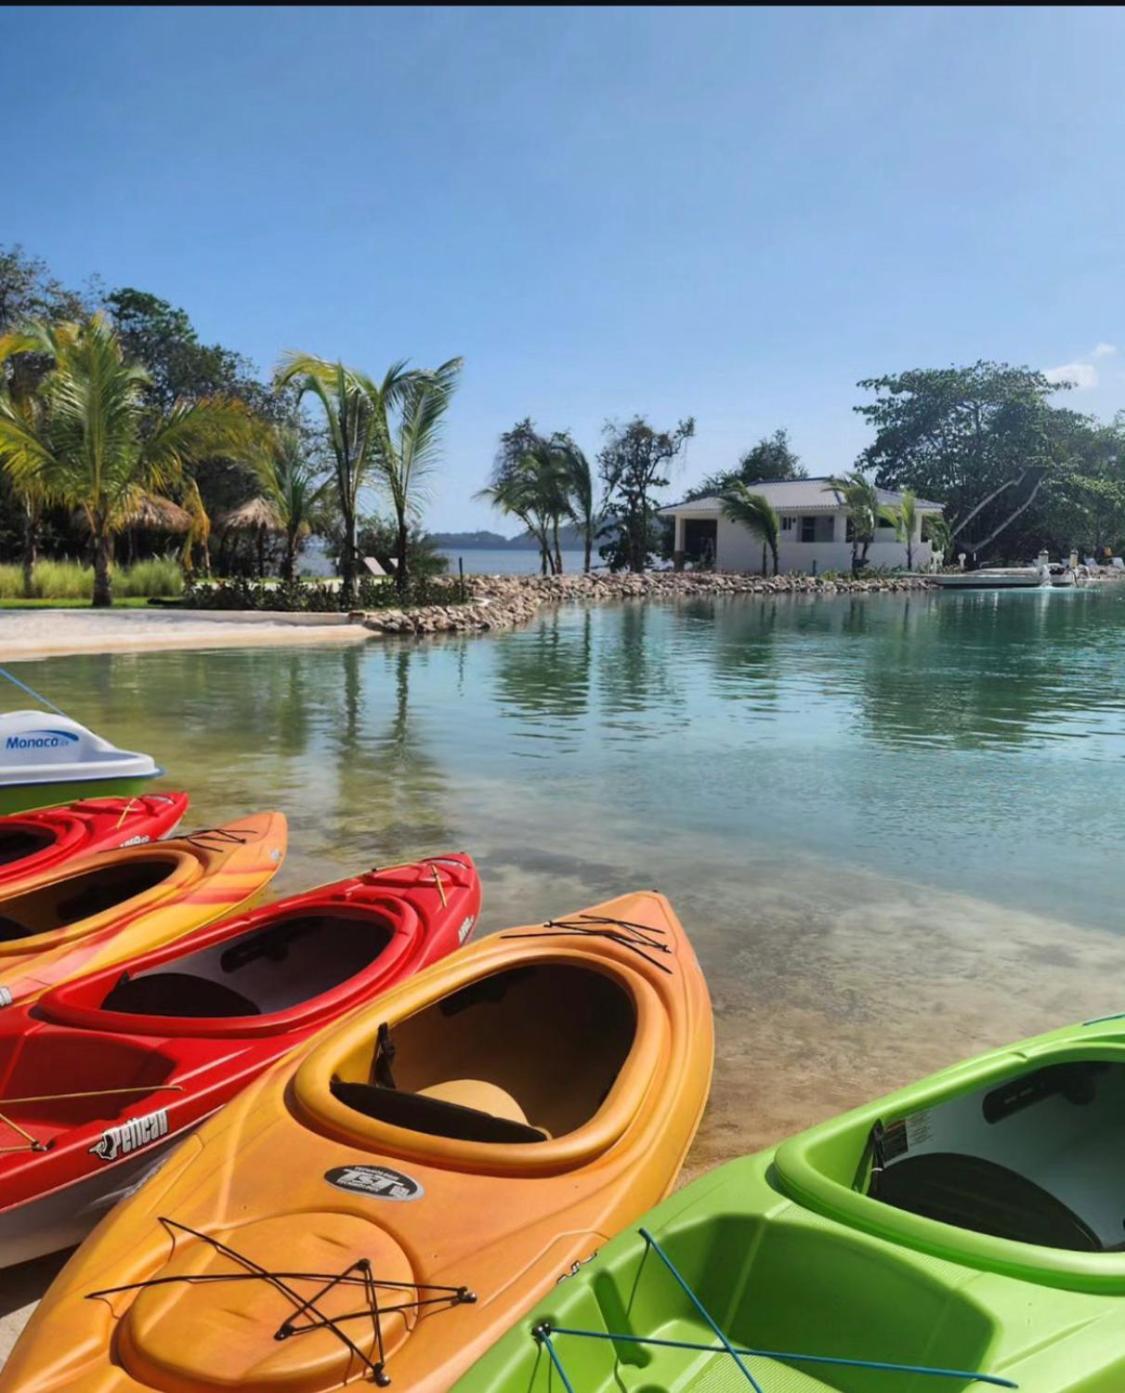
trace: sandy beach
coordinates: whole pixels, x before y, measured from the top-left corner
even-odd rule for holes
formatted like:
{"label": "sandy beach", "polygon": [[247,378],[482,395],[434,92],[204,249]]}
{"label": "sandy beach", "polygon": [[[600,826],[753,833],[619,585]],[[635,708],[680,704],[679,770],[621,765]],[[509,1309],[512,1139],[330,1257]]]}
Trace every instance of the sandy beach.
{"label": "sandy beach", "polygon": [[31,609],[0,612],[0,660],[56,656],[68,654],[287,645],[318,643],[355,643],[372,637],[369,631],[348,621],[347,615],[164,609],[154,608],[141,610],[119,609],[106,611]]}

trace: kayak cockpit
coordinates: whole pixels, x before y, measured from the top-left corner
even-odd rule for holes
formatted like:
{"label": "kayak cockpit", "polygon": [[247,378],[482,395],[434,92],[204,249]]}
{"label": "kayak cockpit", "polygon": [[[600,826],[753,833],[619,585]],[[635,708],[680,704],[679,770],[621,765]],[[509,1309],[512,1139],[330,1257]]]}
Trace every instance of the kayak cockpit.
{"label": "kayak cockpit", "polygon": [[91,865],[72,875],[60,876],[26,891],[0,899],[0,942],[9,943],[70,927],[119,907],[164,883],[174,875],[180,864],[179,857],[155,855]]}
{"label": "kayak cockpit", "polygon": [[1087,1252],[1120,1251],[1125,1245],[1125,1177],[1120,1160],[1125,1142],[1125,1063],[1087,1060],[1051,1064],[1027,1070],[998,1083],[953,1097],[872,1129],[873,1166],[867,1194],[884,1204],[980,1234],[1053,1248]]}
{"label": "kayak cockpit", "polygon": [[124,971],[99,1005],[101,1010],[134,1015],[195,1019],[255,1016],[283,1012],[332,990],[373,966],[392,941],[395,931],[390,922],[372,913],[325,912],[284,915],[248,932],[170,960],[134,976]]}
{"label": "kayak cockpit", "polygon": [[65,1133],[100,1119],[110,1124],[128,1110],[135,1114],[139,1105],[164,1106],[176,1093],[164,1086],[175,1068],[173,1059],[157,1050],[113,1038],[100,1039],[95,1050],[82,1034],[33,1033],[5,1041],[0,1053],[0,1155],[18,1157],[49,1148]]}
{"label": "kayak cockpit", "polygon": [[636,1009],[628,992],[609,975],[580,965],[546,962],[484,976],[389,1028],[385,1025],[342,1063],[330,1082],[333,1097],[364,1117],[428,1136],[468,1142],[540,1143],[572,1133],[590,1121],[606,1099],[633,1047],[637,1026]]}
{"label": "kayak cockpit", "polygon": [[9,866],[39,853],[52,846],[56,840],[56,834],[48,828],[31,824],[9,823],[0,828],[0,866]]}

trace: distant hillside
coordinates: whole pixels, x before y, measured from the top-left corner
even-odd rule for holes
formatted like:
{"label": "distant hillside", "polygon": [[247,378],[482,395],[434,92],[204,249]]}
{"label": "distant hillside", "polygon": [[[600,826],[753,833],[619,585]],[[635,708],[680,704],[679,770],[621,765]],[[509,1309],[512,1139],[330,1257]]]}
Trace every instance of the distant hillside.
{"label": "distant hillside", "polygon": [[[469,532],[430,533],[429,538],[435,546],[444,549],[457,550],[487,549],[492,550],[536,550],[539,544],[527,533],[511,538],[486,530]],[[571,523],[560,529],[560,542],[563,550],[582,550],[584,543],[581,533]]]}

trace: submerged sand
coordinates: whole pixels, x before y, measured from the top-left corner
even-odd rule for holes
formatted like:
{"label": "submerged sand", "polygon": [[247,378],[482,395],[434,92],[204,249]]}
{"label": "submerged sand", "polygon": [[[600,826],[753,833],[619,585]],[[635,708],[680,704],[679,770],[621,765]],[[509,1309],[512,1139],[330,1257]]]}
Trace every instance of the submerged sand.
{"label": "submerged sand", "polygon": [[372,637],[362,626],[349,623],[346,615],[158,609],[138,610],[0,610],[0,660],[92,653],[360,642]]}
{"label": "submerged sand", "polygon": [[[683,842],[661,855],[661,875],[637,876],[585,855],[545,854],[509,843],[482,849],[477,859],[489,893],[485,932],[524,919],[587,904],[649,879],[672,896],[706,969],[715,1009],[716,1055],[712,1099],[680,1182],[967,1056],[1059,1025],[1125,1008],[1125,937],[805,857],[747,856],[735,876],[729,864],[708,865],[705,847]],[[64,1259],[63,1254],[0,1273],[0,1360],[4,1356]],[[318,872],[297,852],[280,878],[282,894],[314,881]],[[691,862],[691,878],[677,873]]]}

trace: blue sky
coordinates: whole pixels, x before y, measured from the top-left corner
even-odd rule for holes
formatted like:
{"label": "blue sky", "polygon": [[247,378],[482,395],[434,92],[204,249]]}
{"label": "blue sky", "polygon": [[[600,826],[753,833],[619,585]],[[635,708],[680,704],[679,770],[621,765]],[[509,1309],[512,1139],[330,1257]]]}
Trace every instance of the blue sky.
{"label": "blue sky", "polygon": [[644,413],[660,426],[694,413],[699,431],[672,492],[783,424],[814,474],[848,467],[866,440],[855,381],[899,369],[996,358],[1080,375],[1069,404],[1105,416],[1125,406],[1125,178],[1125,14],[1117,10],[47,9],[0,10],[7,126],[0,242],[21,242],[73,283],[97,271],[109,285],[138,285],[187,308],[203,337],[235,347],[266,368],[296,346],[378,371],[400,356],[427,365],[461,352],[468,360],[429,519],[442,529],[498,524],[472,496],[484,481],[500,431],[529,413],[543,429],[569,428],[592,453],[604,420]]}

